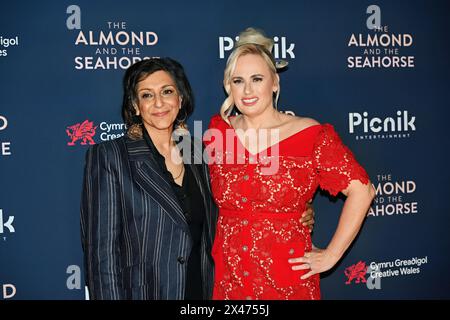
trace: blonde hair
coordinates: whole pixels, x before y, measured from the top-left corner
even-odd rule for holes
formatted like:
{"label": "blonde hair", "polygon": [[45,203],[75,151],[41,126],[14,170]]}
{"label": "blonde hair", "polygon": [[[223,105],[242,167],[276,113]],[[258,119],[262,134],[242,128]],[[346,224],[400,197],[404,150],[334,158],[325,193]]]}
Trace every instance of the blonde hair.
{"label": "blonde hair", "polygon": [[[277,75],[276,63],[271,51],[273,47],[273,40],[265,36],[263,32],[252,28],[248,28],[239,34],[239,39],[236,44],[234,49],[228,58],[225,70],[224,71],[224,77],[223,84],[228,96],[224,101],[220,109],[220,115],[228,124],[229,122],[228,118],[234,108],[234,101],[231,95],[231,76],[235,70],[237,61],[239,57],[249,54],[256,54],[261,56],[266,62],[273,75]],[[280,86],[279,83],[275,98],[275,106],[276,108],[280,92]]]}

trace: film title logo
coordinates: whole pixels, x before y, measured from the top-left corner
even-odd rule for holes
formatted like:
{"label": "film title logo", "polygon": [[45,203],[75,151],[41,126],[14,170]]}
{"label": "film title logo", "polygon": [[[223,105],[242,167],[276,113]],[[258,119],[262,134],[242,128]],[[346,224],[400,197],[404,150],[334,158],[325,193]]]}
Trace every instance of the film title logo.
{"label": "film title logo", "polygon": [[[0,139],[0,155],[3,156],[9,156],[11,155],[11,151],[10,146],[11,146],[11,142],[7,141],[8,142],[2,141]],[[8,127],[8,121],[6,117],[1,115],[0,116],[0,132],[4,130]]]}
{"label": "film title logo", "polygon": [[359,51],[359,55],[352,55],[347,57],[347,67],[350,69],[359,69],[370,68],[374,69],[389,68],[395,69],[404,68],[415,68],[415,57],[412,55],[404,55],[399,51],[410,49],[413,45],[413,36],[408,33],[390,33],[388,26],[382,26],[381,21],[381,10],[379,6],[375,5],[371,5],[367,7],[366,13],[371,15],[366,19],[366,25],[369,32],[357,34],[353,32],[348,41],[348,47]]}
{"label": "film title logo", "polygon": [[2,295],[3,299],[9,299],[13,298],[16,294],[17,291],[15,285],[11,284],[3,284],[2,287]]}
{"label": "film title logo", "polygon": [[414,194],[417,188],[416,182],[412,180],[397,180],[393,178],[391,174],[378,174],[376,177],[377,181],[374,185],[376,192],[376,196],[372,206],[369,210],[367,216],[372,217],[403,215],[417,214],[419,212],[418,207],[418,202],[415,201]]}
{"label": "film title logo", "polygon": [[121,21],[110,21],[106,22],[107,30],[89,30],[85,31],[81,30],[81,10],[79,6],[72,5],[67,8],[66,14],[69,14],[66,21],[67,30],[79,30],[75,38],[74,45],[85,54],[74,57],[75,67],[76,70],[98,70],[121,69],[126,69],[136,62],[145,59],[151,58],[142,52],[143,48],[154,46],[159,42],[158,35],[152,31],[134,31],[128,30],[127,22]]}

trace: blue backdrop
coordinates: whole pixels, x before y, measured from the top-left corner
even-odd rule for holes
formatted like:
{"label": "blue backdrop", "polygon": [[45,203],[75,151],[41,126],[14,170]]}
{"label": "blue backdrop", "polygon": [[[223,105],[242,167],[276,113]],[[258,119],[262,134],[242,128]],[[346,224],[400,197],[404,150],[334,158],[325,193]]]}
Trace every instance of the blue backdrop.
{"label": "blue backdrop", "polygon": [[[333,124],[343,139],[367,170],[377,190],[377,195],[361,233],[340,263],[322,278],[323,299],[411,299],[450,298],[449,186],[447,122],[449,115],[449,66],[448,1],[331,1],[280,1],[267,4],[257,0],[239,1],[88,1],[13,1],[0,3],[0,298],[5,299],[85,299],[79,224],[79,205],[84,155],[89,143],[99,143],[122,135],[123,127],[120,111],[124,69],[135,60],[155,56],[171,56],[184,65],[195,92],[196,109],[190,120],[201,120],[204,129],[225,98],[222,82],[225,62],[237,34],[248,26],[261,28],[275,40],[274,54],[289,61],[288,69],[281,73],[281,92],[280,109]],[[330,198],[319,192],[315,198],[316,224],[313,238],[316,246],[325,247],[335,230],[343,200]]]}

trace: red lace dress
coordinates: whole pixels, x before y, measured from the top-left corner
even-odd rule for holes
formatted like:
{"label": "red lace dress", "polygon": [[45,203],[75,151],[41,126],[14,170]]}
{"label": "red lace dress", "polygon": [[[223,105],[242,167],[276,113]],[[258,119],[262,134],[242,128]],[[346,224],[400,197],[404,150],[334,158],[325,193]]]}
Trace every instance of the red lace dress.
{"label": "red lace dress", "polygon": [[[215,279],[213,299],[320,299],[319,274],[304,280],[299,279],[307,270],[293,271],[287,260],[291,257],[300,257],[312,248],[310,233],[299,221],[307,202],[311,198],[318,187],[328,191],[331,195],[335,195],[347,187],[351,180],[359,179],[364,184],[368,184],[368,177],[365,171],[356,161],[350,150],[344,145],[331,125],[327,124],[311,126],[281,141],[277,144],[255,155],[246,150],[238,138],[234,129],[219,116],[214,116],[211,121],[209,134],[205,135],[206,150],[213,161],[210,165],[210,173],[213,196],[219,208],[219,216],[216,234],[212,252],[215,263]],[[278,167],[267,175],[269,166]],[[273,151],[278,151],[279,157]]]}

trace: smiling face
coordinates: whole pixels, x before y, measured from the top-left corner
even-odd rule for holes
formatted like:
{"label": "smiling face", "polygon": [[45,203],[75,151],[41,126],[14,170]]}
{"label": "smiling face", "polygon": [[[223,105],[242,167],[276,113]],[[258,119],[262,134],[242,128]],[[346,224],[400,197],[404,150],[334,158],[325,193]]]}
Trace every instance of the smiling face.
{"label": "smiling face", "polygon": [[261,114],[270,108],[273,108],[273,93],[277,91],[279,79],[277,75],[272,72],[263,57],[257,54],[247,54],[237,58],[235,70],[231,75],[230,82],[230,90],[235,104],[241,113],[247,116],[252,116]]}
{"label": "smiling face", "polygon": [[182,99],[178,92],[175,82],[169,74],[165,71],[160,70],[149,75],[138,83],[136,92],[138,100],[136,110],[136,114],[141,116],[144,125],[148,132],[156,130],[167,130],[171,131],[180,108]]}

